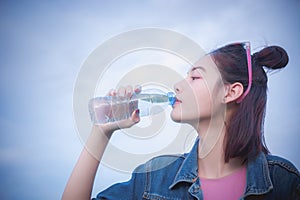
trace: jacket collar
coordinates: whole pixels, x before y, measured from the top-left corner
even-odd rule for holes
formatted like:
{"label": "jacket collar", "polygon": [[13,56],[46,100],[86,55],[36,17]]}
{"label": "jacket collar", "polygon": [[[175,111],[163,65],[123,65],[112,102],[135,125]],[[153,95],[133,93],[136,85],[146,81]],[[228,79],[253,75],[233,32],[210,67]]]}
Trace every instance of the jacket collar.
{"label": "jacket collar", "polygon": [[191,153],[186,154],[186,156],[177,173],[172,183],[169,187],[169,189],[171,189],[177,184],[180,182],[186,182],[193,183],[196,179],[198,175],[198,150],[199,138],[197,138],[195,143],[190,152]]}
{"label": "jacket collar", "polygon": [[245,196],[253,194],[264,194],[271,190],[273,187],[270,176],[268,164],[265,154],[261,152],[253,161],[248,161],[247,168],[247,183],[245,192]]}
{"label": "jacket collar", "polygon": [[[247,168],[247,180],[246,185],[245,196],[253,194],[262,194],[266,193],[272,189],[273,187],[270,176],[269,171],[268,165],[266,157],[264,153],[260,153],[254,160],[248,161]],[[172,183],[169,187],[169,189],[173,189],[175,185],[181,182],[186,182],[191,183],[195,182],[198,175],[198,149],[199,139],[198,137],[191,151],[186,156],[177,173]]]}

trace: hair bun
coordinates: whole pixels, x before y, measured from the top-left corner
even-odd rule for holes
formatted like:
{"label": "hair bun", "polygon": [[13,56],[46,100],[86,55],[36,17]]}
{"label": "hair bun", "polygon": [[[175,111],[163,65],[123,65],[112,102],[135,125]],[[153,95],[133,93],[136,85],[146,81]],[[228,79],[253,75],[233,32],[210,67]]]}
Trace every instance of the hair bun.
{"label": "hair bun", "polygon": [[288,54],[287,53],[282,47],[276,46],[269,46],[254,54],[253,56],[254,62],[258,65],[262,67],[264,66],[271,69],[277,69],[284,68],[287,64],[289,60]]}

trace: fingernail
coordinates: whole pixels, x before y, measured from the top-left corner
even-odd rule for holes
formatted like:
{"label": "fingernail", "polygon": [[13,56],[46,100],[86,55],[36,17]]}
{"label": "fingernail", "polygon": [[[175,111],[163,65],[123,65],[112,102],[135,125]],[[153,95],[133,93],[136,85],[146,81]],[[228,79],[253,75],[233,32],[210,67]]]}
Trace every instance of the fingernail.
{"label": "fingernail", "polygon": [[138,116],[140,112],[140,110],[138,109],[136,109],[135,112]]}
{"label": "fingernail", "polygon": [[143,88],[139,85],[137,85],[134,90],[135,93],[140,93],[142,89]]}

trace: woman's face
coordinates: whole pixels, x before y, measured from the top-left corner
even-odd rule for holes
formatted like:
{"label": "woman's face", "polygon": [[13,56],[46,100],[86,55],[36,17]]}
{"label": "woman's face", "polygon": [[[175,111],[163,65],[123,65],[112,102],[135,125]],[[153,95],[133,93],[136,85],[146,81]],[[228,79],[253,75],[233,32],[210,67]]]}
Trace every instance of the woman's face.
{"label": "woman's face", "polygon": [[223,86],[221,77],[216,65],[211,58],[211,56],[207,55],[200,59],[189,71],[186,78],[179,82],[174,85],[177,100],[173,106],[173,109],[171,113],[171,117],[173,121],[187,123],[194,125],[199,124],[200,121],[210,120],[218,114],[222,110],[220,106],[225,106],[222,102],[225,93],[223,92],[225,91]]}

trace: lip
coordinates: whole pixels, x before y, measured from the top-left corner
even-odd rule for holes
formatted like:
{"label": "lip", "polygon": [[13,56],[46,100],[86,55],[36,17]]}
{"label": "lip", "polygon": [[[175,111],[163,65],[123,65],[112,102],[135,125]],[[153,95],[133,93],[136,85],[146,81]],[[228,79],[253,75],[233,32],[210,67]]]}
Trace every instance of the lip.
{"label": "lip", "polygon": [[173,105],[179,104],[183,102],[182,101],[176,97],[175,103]]}

